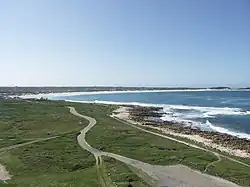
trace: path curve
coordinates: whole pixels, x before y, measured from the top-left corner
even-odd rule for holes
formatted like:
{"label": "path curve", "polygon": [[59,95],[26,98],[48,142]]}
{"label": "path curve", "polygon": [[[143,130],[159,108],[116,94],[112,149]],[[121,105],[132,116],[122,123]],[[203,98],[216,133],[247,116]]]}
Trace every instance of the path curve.
{"label": "path curve", "polygon": [[85,137],[88,131],[96,124],[96,120],[94,118],[80,114],[76,111],[74,107],[67,107],[70,109],[70,113],[71,113],[76,116],[83,118],[89,121],[89,125],[80,131],[80,133],[77,137],[78,144],[84,149],[88,151],[94,155],[96,161],[96,165],[98,177],[100,182],[103,187],[111,187],[114,185],[110,183],[109,184],[108,180],[105,180],[105,178],[102,167],[102,160],[101,156],[104,155],[103,152],[90,146],[86,140],[85,141]]}
{"label": "path curve", "polygon": [[220,157],[219,159],[208,164],[205,168],[204,172],[208,172],[207,171],[209,167],[218,163],[222,160]]}
{"label": "path curve", "polygon": [[123,156],[112,153],[106,152],[101,151],[92,147],[86,142],[85,137],[87,132],[96,124],[96,120],[94,118],[80,114],[76,111],[74,107],[68,107],[73,115],[83,118],[89,121],[89,125],[83,129],[77,137],[78,142],[81,147],[86,150],[90,152],[94,155],[96,159],[98,165],[98,161],[101,156],[107,156],[115,159],[132,166],[136,168],[149,176],[154,181],[154,185],[157,186],[180,187],[212,187],[210,186],[217,187],[240,187],[233,183],[220,178],[201,173],[201,172],[193,170],[187,167],[182,165],[164,166],[151,165],[140,161]]}

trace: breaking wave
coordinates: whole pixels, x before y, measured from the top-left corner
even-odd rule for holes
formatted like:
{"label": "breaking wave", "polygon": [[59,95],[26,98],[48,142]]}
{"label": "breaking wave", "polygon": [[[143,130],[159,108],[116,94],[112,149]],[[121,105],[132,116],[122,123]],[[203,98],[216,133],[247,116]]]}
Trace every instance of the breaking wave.
{"label": "breaking wave", "polygon": [[92,101],[83,101],[69,100],[65,100],[70,102],[91,103],[101,104],[124,105],[129,105],[151,107],[162,107],[165,114],[164,115],[164,116],[160,118],[165,121],[171,121],[181,123],[185,125],[189,125],[192,124],[192,126],[200,128],[201,130],[214,131],[235,136],[239,137],[240,138],[245,138],[250,139],[250,134],[239,132],[235,132],[235,131],[231,129],[227,129],[223,127],[220,127],[210,123],[207,119],[205,123],[193,120],[196,118],[204,118],[204,119],[216,117],[216,115],[250,115],[250,111],[242,111],[241,109],[237,108],[230,108],[226,107],[222,108],[218,107],[202,107],[196,106],[176,105],[158,104],[154,104],[134,102],[124,102],[102,101],[98,100]]}
{"label": "breaking wave", "polygon": [[207,120],[206,123],[206,125],[214,131],[219,132],[224,134],[228,134],[234,136],[236,136],[240,138],[245,138],[250,139],[250,134],[243,133],[239,132],[235,132],[232,130],[227,129],[222,127],[216,126],[212,124]]}

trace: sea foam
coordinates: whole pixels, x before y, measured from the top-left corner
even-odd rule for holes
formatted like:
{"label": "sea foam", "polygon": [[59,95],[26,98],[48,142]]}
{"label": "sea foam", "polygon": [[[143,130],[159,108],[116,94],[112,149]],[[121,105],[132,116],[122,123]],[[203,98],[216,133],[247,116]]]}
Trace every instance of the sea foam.
{"label": "sea foam", "polygon": [[[131,105],[135,106],[154,107],[162,107],[164,112],[167,114],[160,118],[164,121],[170,121],[185,124],[183,125],[188,125],[192,124],[193,127],[197,127],[201,129],[202,130],[219,132],[225,134],[227,134],[241,138],[245,138],[250,139],[250,134],[248,134],[240,132],[235,132],[235,131],[231,129],[227,129],[223,127],[220,127],[210,123],[209,120],[206,120],[206,124],[198,121],[191,120],[189,119],[196,118],[204,118],[213,117],[217,115],[250,115],[250,111],[241,111],[241,109],[237,108],[232,108],[224,107],[226,108],[214,107],[203,107],[195,106],[177,105],[155,104],[146,103],[132,102],[124,102],[102,101],[98,100],[92,101],[83,101],[69,100],[65,100],[69,102],[90,103],[102,104],[121,105]],[[198,112],[200,113],[187,114],[184,114],[180,112],[176,112],[175,109],[180,110],[194,110]]]}

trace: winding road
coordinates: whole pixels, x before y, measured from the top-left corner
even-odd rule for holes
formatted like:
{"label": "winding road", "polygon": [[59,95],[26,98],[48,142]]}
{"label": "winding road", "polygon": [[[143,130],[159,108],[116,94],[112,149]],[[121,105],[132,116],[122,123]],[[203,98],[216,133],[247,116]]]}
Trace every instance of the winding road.
{"label": "winding road", "polygon": [[[91,117],[80,114],[76,111],[74,107],[68,107],[73,115],[83,118],[89,121],[89,125],[83,129],[77,137],[78,142],[81,147],[86,150],[92,153],[96,160],[96,165],[99,173],[101,170],[101,166],[102,160],[101,156],[107,156],[113,158],[133,167],[137,169],[137,171],[142,173],[149,178],[148,182],[153,186],[158,186],[179,187],[212,187],[210,186],[217,187],[240,187],[233,183],[220,178],[208,175],[191,169],[185,166],[181,165],[163,166],[153,165],[119,155],[112,153],[102,151],[94,148],[89,145],[86,140],[85,137],[88,131],[97,123],[95,119]],[[99,177],[101,181],[101,185],[104,187],[113,186],[114,185],[107,182],[104,177]],[[147,130],[139,128],[140,130],[147,131]],[[155,132],[148,131],[153,134]]]}

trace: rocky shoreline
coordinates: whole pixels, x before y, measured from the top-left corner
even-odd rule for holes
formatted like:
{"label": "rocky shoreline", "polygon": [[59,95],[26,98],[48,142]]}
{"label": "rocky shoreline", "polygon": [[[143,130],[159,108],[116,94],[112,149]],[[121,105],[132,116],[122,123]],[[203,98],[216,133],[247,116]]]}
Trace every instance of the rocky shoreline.
{"label": "rocky shoreline", "polygon": [[[201,137],[200,143],[206,143],[207,140],[207,145],[213,144],[219,146],[213,146],[213,148],[216,148],[222,151],[229,150],[235,150],[233,151],[225,151],[236,156],[250,157],[250,140],[241,138],[234,136],[217,132],[211,131],[204,131],[196,127],[192,127],[192,123],[190,126],[179,123],[168,121],[164,121],[160,119],[165,113],[163,112],[161,107],[153,107],[131,106],[126,106],[126,109],[129,114],[128,116],[129,120],[140,124],[146,126],[156,129],[160,130],[163,132],[170,133],[174,135],[180,136],[191,139],[195,136],[196,137]],[[244,154],[239,154],[242,152]],[[192,139],[195,140],[197,139]]]}

